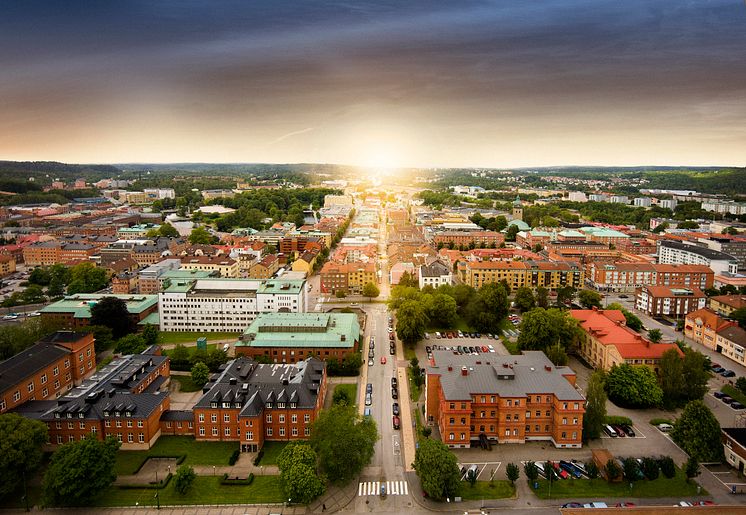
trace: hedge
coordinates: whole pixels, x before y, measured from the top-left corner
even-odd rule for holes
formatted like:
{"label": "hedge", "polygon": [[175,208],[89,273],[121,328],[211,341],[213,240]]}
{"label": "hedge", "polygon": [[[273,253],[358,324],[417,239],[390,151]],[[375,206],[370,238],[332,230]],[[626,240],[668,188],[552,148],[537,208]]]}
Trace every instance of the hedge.
{"label": "hedge", "polygon": [[186,453],[185,454],[176,456],[172,455],[146,455],[142,461],[133,474],[137,474],[149,459],[176,459],[176,465],[182,464],[187,457]]}
{"label": "hedge", "polygon": [[168,473],[167,477],[157,482],[152,481],[147,484],[130,484],[118,485],[119,488],[124,489],[162,489],[166,487],[169,483],[173,475],[172,473]]}
{"label": "hedge", "polygon": [[604,420],[604,424],[615,425],[627,425],[631,426],[634,424],[630,418],[623,416],[606,416]]}
{"label": "hedge", "polygon": [[233,452],[229,458],[229,465],[234,465],[238,460],[240,453],[241,452],[237,449],[233,451]]}
{"label": "hedge", "polygon": [[231,477],[230,478],[226,472],[220,481],[220,485],[235,486],[246,486],[252,484],[255,475],[251,472],[247,478]]}

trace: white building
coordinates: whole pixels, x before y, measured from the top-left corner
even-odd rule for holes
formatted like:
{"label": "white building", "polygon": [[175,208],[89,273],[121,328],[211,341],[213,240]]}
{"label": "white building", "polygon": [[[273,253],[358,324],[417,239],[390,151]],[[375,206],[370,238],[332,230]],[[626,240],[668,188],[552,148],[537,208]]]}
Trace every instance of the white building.
{"label": "white building", "polygon": [[663,240],[658,242],[658,262],[662,264],[671,264],[704,265],[710,267],[716,275],[725,273],[734,274],[738,274],[738,260],[733,256],[701,246],[674,241]]}
{"label": "white building", "polygon": [[738,215],[746,214],[746,203],[737,203],[732,201],[718,200],[713,199],[701,202],[701,209],[707,211],[721,213],[728,213]]}
{"label": "white building", "polygon": [[609,199],[608,195],[604,194],[592,194],[588,196],[588,200],[590,201],[599,202],[607,202]]}
{"label": "white building", "polygon": [[421,265],[419,268],[419,285],[420,289],[427,285],[437,288],[442,285],[451,285],[453,281],[453,276],[451,268],[439,260],[435,260],[428,265]]}
{"label": "white building", "polygon": [[260,313],[301,313],[307,311],[307,289],[305,280],[275,279],[264,280],[212,278],[194,280],[176,281],[167,289],[159,294],[160,331],[216,332],[242,332]]}
{"label": "white building", "polygon": [[580,191],[571,191],[568,195],[568,199],[569,201],[580,202],[584,203],[588,201],[588,197],[587,196],[584,192]]}
{"label": "white building", "polygon": [[676,209],[677,204],[677,200],[675,199],[663,199],[659,200],[658,205],[662,208],[667,208],[672,210],[672,211]]}
{"label": "white building", "polygon": [[157,199],[163,199],[168,198],[175,199],[175,190],[171,188],[146,188],[142,191],[150,198]]}
{"label": "white building", "polygon": [[629,199],[627,196],[621,195],[615,195],[610,197],[609,202],[612,203],[629,204]]}
{"label": "white building", "polygon": [[638,197],[633,200],[633,203],[635,207],[650,207],[652,204],[651,198],[647,197]]}

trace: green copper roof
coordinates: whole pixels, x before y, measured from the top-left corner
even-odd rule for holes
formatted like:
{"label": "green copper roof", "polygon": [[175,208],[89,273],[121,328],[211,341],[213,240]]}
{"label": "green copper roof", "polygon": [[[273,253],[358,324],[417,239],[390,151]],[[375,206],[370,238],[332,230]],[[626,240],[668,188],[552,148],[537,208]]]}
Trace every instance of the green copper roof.
{"label": "green copper roof", "polygon": [[124,300],[127,306],[128,311],[132,314],[138,314],[150,308],[158,302],[158,295],[111,294],[75,294],[77,295],[67,296],[61,300],[51,304],[41,309],[40,313],[65,313],[74,312],[74,318],[90,318],[91,314],[90,309],[93,306],[104,297],[115,297]]}
{"label": "green copper roof", "polygon": [[243,338],[236,346],[261,347],[282,347],[351,348],[359,337],[360,331],[357,315],[341,313],[271,313],[261,315],[244,331]]}

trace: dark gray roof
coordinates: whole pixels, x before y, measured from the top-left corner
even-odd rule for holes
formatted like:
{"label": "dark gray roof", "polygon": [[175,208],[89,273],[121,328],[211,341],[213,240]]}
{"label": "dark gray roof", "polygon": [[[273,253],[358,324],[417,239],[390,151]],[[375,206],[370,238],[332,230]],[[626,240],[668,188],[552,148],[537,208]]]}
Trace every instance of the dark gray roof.
{"label": "dark gray roof", "polygon": [[41,342],[35,344],[21,352],[0,363],[0,392],[3,392],[21,383],[27,378],[58,360],[69,354],[69,351],[46,342]]}
{"label": "dark gray roof", "polygon": [[492,353],[475,355],[454,355],[452,351],[433,351],[433,364],[427,367],[427,373],[440,375],[440,382],[446,400],[469,400],[474,394],[495,394],[506,397],[525,397],[532,394],[555,394],[559,400],[584,401],[583,397],[567,380],[562,374],[574,373],[567,367],[555,367],[541,351],[527,351],[520,355],[505,356]]}
{"label": "dark gray roof", "polygon": [[285,402],[288,408],[290,403],[296,403],[297,408],[313,408],[316,404],[319,388],[324,372],[325,363],[315,358],[309,358],[296,364],[259,364],[251,358],[240,357],[228,363],[222,372],[203,389],[204,394],[194,406],[205,408],[216,402],[221,406],[228,401],[233,408],[240,408],[240,416],[258,415],[268,402]]}
{"label": "dark gray roof", "polygon": [[[50,420],[61,418],[81,418],[79,413],[83,413],[83,419],[127,418],[135,418],[139,419],[148,418],[163,402],[168,396],[166,392],[154,393],[146,393],[134,394],[127,392],[97,390],[86,396],[74,399],[67,402],[62,402],[59,406],[44,413],[39,419]],[[114,416],[119,413],[119,417]]]}
{"label": "dark gray roof", "polygon": [[420,275],[423,277],[439,277],[447,275],[451,273],[451,269],[446,265],[440,261],[436,260],[428,265],[422,265],[420,269]]}
{"label": "dark gray roof", "polygon": [[722,428],[721,430],[732,439],[738,443],[746,449],[746,428]]}
{"label": "dark gray roof", "polygon": [[165,410],[160,419],[162,421],[193,421],[193,412],[190,410]]}
{"label": "dark gray roof", "polygon": [[718,331],[718,335],[730,341],[743,347],[746,347],[746,330],[743,329],[737,326],[730,326]]}
{"label": "dark gray roof", "polygon": [[658,242],[662,246],[674,249],[682,250],[694,253],[710,260],[722,260],[735,261],[736,258],[728,254],[697,245],[681,243],[681,242],[669,240],[662,240]]}

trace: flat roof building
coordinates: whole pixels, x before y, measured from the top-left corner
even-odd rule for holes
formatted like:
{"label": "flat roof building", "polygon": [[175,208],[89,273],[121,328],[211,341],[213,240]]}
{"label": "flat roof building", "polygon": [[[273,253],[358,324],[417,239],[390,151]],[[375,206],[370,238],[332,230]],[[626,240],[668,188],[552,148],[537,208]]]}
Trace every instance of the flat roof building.
{"label": "flat roof building", "polygon": [[158,297],[154,295],[126,294],[80,294],[66,296],[61,300],[44,307],[40,311],[43,320],[54,320],[60,322],[65,328],[77,328],[89,325],[91,314],[91,308],[97,304],[100,300],[106,297],[115,297],[124,301],[133,323],[138,324],[149,315],[157,311],[158,307]]}

